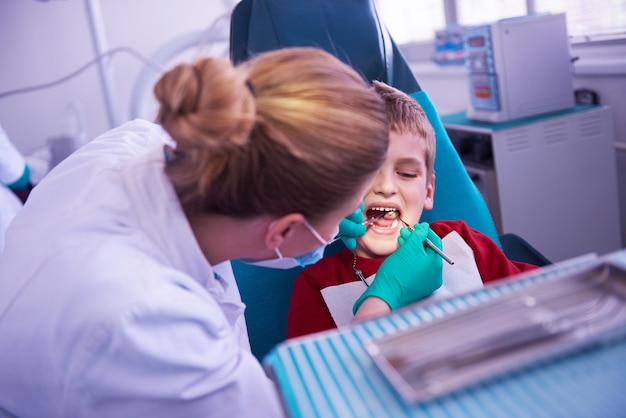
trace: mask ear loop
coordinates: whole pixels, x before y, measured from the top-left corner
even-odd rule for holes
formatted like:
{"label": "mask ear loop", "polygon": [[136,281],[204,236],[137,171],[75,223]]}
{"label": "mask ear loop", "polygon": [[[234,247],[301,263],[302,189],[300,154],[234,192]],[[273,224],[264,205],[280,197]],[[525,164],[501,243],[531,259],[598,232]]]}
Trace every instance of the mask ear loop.
{"label": "mask ear loop", "polygon": [[[322,245],[328,245],[335,240],[328,241],[324,240],[318,232],[310,225],[306,219],[305,219],[303,223],[312,234]],[[284,257],[278,247],[274,248],[274,250],[277,255],[279,259],[283,259]]]}
{"label": "mask ear loop", "polygon": [[323,238],[322,238],[320,234],[310,225],[306,219],[304,220],[304,224],[315,237],[322,245],[327,245],[330,243]]}

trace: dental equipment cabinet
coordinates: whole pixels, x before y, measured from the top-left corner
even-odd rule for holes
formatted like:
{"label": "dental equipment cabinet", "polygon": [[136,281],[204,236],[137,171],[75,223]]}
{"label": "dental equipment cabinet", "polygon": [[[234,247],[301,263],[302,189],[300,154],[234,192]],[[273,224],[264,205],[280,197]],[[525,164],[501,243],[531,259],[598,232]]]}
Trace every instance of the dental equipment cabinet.
{"label": "dental equipment cabinet", "polygon": [[620,225],[613,125],[611,110],[608,106],[589,106],[579,105],[572,109],[501,123],[486,123],[468,119],[466,111],[442,116],[442,121],[468,172],[485,199],[494,219],[499,233],[515,233],[527,240],[551,261],[556,262],[591,252],[605,254],[621,248]]}

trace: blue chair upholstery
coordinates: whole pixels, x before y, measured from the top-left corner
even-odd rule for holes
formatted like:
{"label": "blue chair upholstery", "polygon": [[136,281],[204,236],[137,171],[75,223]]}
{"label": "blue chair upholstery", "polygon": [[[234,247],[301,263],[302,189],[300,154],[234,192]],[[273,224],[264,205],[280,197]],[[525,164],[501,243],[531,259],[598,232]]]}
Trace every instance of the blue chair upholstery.
{"label": "blue chair upholstery", "polygon": [[[232,61],[238,63],[264,51],[293,46],[315,46],[330,52],[362,74],[365,79],[383,81],[411,95],[422,105],[435,129],[437,142],[435,204],[433,209],[424,213],[422,220],[430,222],[440,219],[463,219],[472,227],[491,237],[495,242],[500,243],[495,226],[484,200],[467,173],[445,130],[436,110],[425,91],[421,89],[406,60],[377,14],[374,0],[243,0],[234,8],[231,18],[230,52]],[[233,262],[233,269],[244,301],[248,306],[246,314],[253,353],[260,359],[277,343],[285,339],[285,323],[293,279],[298,275],[299,269],[277,271]]]}
{"label": "blue chair upholstery", "polygon": [[233,271],[242,300],[246,305],[245,316],[252,353],[260,360],[277,344],[286,339],[286,325],[289,301],[295,279],[302,269],[298,268],[283,270],[254,266],[233,259],[231,263]]}
{"label": "blue chair upholstery", "polygon": [[[246,305],[245,315],[252,352],[260,360],[277,344],[286,339],[286,325],[289,302],[295,278],[303,269],[298,267],[286,270],[281,270],[250,265],[234,259],[231,264],[237,283],[242,300]],[[326,248],[325,255],[330,255],[344,248],[341,241],[337,241]]]}
{"label": "blue chair upholstery", "polygon": [[519,261],[539,266],[547,266],[552,262],[548,259],[536,249],[521,237],[519,235],[511,233],[506,233],[501,235],[500,234],[500,239],[503,251],[509,260]]}

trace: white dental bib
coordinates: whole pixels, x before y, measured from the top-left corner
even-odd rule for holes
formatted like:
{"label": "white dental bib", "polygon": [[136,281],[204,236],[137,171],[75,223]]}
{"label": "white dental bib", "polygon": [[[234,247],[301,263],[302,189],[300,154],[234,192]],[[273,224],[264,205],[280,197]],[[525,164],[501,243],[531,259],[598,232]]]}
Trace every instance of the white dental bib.
{"label": "white dental bib", "polygon": [[[442,299],[447,297],[464,293],[484,287],[478,270],[473,251],[456,231],[452,231],[442,239],[442,250],[454,261],[454,265],[443,262],[443,269],[442,273],[443,285],[427,299]],[[328,287],[321,290],[322,295],[334,321],[338,327],[349,324],[354,317],[352,310],[353,305],[366,288],[360,280],[352,282]],[[376,275],[372,275],[365,279],[369,285],[374,281]]]}

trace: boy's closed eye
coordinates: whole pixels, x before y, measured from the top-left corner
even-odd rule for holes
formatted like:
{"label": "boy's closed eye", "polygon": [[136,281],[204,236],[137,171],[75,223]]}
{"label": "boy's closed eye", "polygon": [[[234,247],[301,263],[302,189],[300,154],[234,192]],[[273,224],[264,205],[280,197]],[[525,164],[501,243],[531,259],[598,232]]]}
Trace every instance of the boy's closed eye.
{"label": "boy's closed eye", "polygon": [[419,174],[420,173],[415,172],[403,171],[396,171],[397,175],[403,178],[409,178],[407,179],[417,178]]}
{"label": "boy's closed eye", "polygon": [[395,171],[398,176],[402,178],[409,179],[413,179],[419,177],[423,174],[424,170],[423,164],[419,161],[413,158],[402,158],[397,160],[395,166]]}
{"label": "boy's closed eye", "polygon": [[396,174],[400,177],[406,179],[413,179],[421,176],[424,171],[420,165],[416,163],[407,163],[401,164],[396,166]]}

